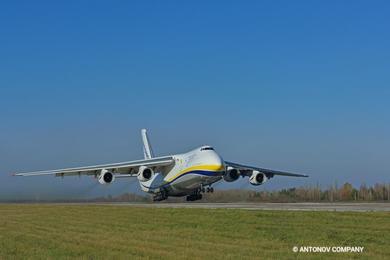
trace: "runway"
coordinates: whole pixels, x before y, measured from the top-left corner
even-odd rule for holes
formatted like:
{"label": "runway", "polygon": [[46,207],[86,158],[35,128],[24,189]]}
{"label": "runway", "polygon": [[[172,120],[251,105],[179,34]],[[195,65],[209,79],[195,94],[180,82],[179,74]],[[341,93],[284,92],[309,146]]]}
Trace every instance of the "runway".
{"label": "runway", "polygon": [[346,212],[350,211],[355,212],[390,212],[390,203],[96,203],[100,205],[109,205],[133,207],[162,208],[191,208],[214,209],[232,209],[255,210],[279,210],[302,211],[335,211]]}

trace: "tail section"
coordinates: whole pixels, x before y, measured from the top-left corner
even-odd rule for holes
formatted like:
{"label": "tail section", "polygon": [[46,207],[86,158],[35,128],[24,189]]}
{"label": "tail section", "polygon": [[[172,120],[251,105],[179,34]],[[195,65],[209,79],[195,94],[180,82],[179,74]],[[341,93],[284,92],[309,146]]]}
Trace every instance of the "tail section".
{"label": "tail section", "polygon": [[151,146],[149,140],[146,129],[142,129],[141,131],[143,144],[144,158],[146,159],[150,159],[154,157],[153,151]]}

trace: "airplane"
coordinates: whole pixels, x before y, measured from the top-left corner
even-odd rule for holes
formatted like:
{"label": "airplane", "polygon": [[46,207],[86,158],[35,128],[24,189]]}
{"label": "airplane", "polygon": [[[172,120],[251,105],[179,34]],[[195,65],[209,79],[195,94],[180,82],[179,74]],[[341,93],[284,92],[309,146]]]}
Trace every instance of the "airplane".
{"label": "airplane", "polygon": [[146,129],[142,129],[141,133],[143,144],[144,160],[140,160],[98,165],[63,169],[16,173],[12,175],[19,176],[30,176],[53,175],[57,177],[89,175],[96,177],[99,183],[105,185],[113,183],[118,178],[123,178],[136,177],[142,190],[153,195],[153,201],[160,201],[165,200],[169,197],[181,197],[186,196],[186,201],[194,201],[202,199],[202,193],[214,191],[213,184],[219,181],[233,182],[237,180],[241,177],[249,177],[249,183],[256,186],[263,184],[274,176],[309,177],[306,175],[286,172],[244,165],[223,160],[221,156],[216,152],[212,146],[202,146],[186,153],[160,157],[155,157],[150,143]]}

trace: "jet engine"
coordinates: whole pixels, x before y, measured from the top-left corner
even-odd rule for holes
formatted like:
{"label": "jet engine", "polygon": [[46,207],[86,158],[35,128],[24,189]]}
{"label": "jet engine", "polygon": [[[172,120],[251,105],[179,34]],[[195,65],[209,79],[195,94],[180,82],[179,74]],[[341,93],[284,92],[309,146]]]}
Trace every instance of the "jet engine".
{"label": "jet engine", "polygon": [[115,175],[111,172],[104,169],[102,170],[101,171],[101,172],[98,177],[98,180],[100,184],[108,184],[112,183],[115,179]]}
{"label": "jet engine", "polygon": [[144,182],[149,180],[153,177],[154,173],[153,169],[149,168],[145,166],[141,166],[139,169],[137,177],[139,181]]}
{"label": "jet engine", "polygon": [[240,176],[240,171],[237,169],[230,167],[228,167],[226,172],[223,177],[224,180],[228,182],[232,182],[237,180]]}
{"label": "jet engine", "polygon": [[250,175],[249,181],[252,185],[256,185],[254,186],[260,185],[264,183],[268,180],[267,176],[263,173],[258,171],[253,171],[251,177]]}

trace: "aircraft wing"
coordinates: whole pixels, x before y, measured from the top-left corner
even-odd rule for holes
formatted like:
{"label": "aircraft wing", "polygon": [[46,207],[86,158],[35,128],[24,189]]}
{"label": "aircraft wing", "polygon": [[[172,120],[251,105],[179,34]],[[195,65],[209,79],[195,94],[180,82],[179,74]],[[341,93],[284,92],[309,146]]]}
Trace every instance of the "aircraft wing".
{"label": "aircraft wing", "polygon": [[258,171],[264,173],[267,177],[271,178],[276,175],[282,176],[299,177],[310,177],[307,175],[299,174],[281,171],[274,170],[256,167],[243,165],[231,162],[229,162],[225,161],[225,165],[228,166],[232,167],[239,170],[242,174],[246,176],[250,176],[252,173],[252,171]]}
{"label": "aircraft wing", "polygon": [[161,157],[143,160],[132,161],[116,163],[81,167],[60,169],[30,172],[25,172],[15,173],[12,175],[19,176],[29,176],[50,175],[54,175],[57,177],[69,176],[80,175],[95,175],[99,174],[102,169],[106,170],[114,173],[116,177],[131,177],[136,175],[139,167],[144,166],[151,167],[157,169],[161,167],[167,166],[173,164],[174,160],[172,156],[168,156],[164,157]]}

